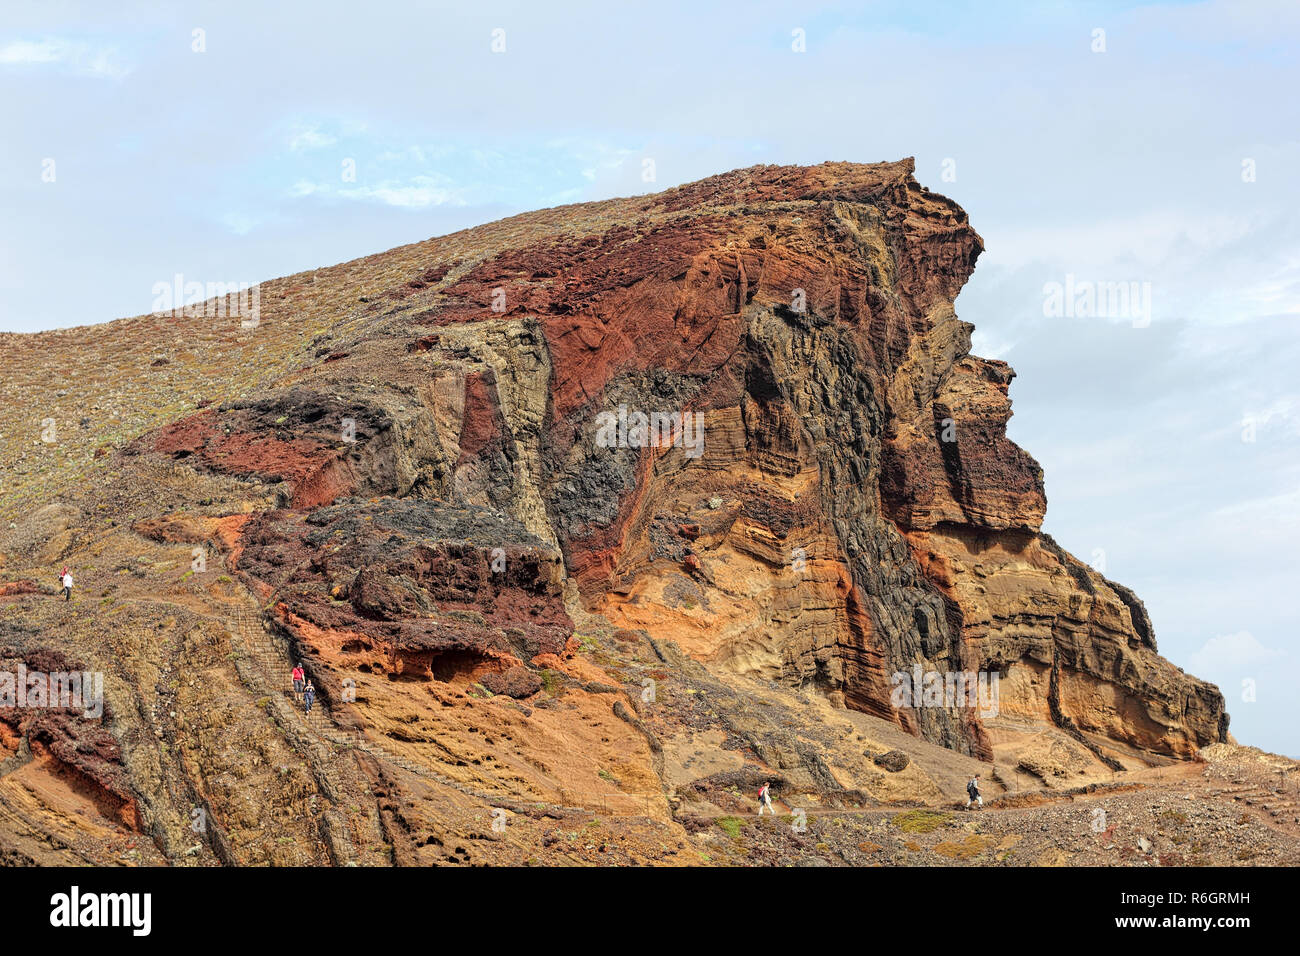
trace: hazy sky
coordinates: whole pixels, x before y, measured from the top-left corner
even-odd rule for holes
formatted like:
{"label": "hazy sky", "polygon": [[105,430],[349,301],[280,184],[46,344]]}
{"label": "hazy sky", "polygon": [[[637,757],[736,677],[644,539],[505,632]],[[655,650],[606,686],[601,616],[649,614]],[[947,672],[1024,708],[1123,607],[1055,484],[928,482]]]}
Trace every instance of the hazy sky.
{"label": "hazy sky", "polygon": [[[1149,607],[1163,654],[1223,688],[1239,741],[1300,756],[1300,603],[1295,600],[1300,562],[1300,222],[1300,5],[1290,1],[1163,4],[736,3],[715,11],[700,2],[521,4],[196,3],[165,11],[150,3],[1,3],[0,30],[0,330],[27,331],[92,323],[151,310],[153,285],[180,273],[193,281],[254,281],[326,265],[537,207],[660,189],[744,165],[916,157],[918,180],[964,205],[988,249],[956,306],[977,327],[976,352],[1014,365],[1012,437],[1038,458],[1047,474],[1048,529],[1070,551],[1136,590]],[[1045,289],[1069,283],[1075,291],[1135,282],[1137,310],[1073,308],[1054,315]],[[642,181],[647,158],[657,179]]]}

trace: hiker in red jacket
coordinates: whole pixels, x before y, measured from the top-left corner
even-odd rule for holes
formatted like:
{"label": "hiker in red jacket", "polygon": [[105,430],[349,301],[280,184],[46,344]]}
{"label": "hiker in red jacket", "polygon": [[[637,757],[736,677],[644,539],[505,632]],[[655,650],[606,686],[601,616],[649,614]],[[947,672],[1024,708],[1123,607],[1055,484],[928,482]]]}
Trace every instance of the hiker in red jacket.
{"label": "hiker in red jacket", "polygon": [[301,664],[297,662],[292,670],[292,674],[293,692],[295,696],[299,695],[303,690],[305,674]]}

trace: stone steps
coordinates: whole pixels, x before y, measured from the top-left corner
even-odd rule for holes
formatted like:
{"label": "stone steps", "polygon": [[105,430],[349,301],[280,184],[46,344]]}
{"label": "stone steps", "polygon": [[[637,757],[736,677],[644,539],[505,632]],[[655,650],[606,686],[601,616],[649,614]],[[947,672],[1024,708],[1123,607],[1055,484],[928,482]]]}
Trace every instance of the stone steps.
{"label": "stone steps", "polygon": [[1300,794],[1293,791],[1257,785],[1238,785],[1213,791],[1212,795],[1219,797],[1226,797],[1243,806],[1266,812],[1275,820],[1288,823],[1300,823]]}
{"label": "stone steps", "polygon": [[[302,721],[322,740],[337,746],[353,747],[419,776],[435,781],[469,796],[497,806],[509,806],[513,799],[471,788],[392,752],[366,737],[363,731],[346,729],[336,726],[318,696],[310,714],[306,713],[299,697],[293,700],[292,705]],[[242,613],[236,617],[236,623],[247,650],[258,665],[258,690],[273,694],[292,696],[291,662],[287,645],[264,629],[260,612]],[[319,755],[323,760],[326,753],[334,757],[332,749],[321,746]],[[560,807],[566,810],[579,809]]]}
{"label": "stone steps", "polygon": [[[322,711],[314,708],[311,715],[305,714],[299,700],[283,700],[293,695],[287,644],[268,633],[263,623],[261,612],[250,603],[236,611],[233,632],[243,646],[244,657],[254,665],[240,672],[252,691],[286,705],[276,709],[289,724],[282,723],[287,743],[306,755],[325,795],[336,802],[347,790],[344,780],[345,774],[336,764],[338,754],[320,742],[322,728],[329,723]],[[325,835],[332,856],[338,864],[355,865],[360,857],[357,848],[351,841],[346,824],[332,811],[325,811],[329,823]]]}

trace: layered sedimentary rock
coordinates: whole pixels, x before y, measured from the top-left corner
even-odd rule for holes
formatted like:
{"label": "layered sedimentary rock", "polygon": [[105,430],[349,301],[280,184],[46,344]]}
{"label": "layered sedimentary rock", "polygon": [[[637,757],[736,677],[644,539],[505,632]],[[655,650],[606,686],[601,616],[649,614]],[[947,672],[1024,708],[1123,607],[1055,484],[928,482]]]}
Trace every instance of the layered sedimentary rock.
{"label": "layered sedimentary rock", "polygon": [[[1046,505],[1038,464],[1007,438],[1009,366],[970,355],[970,325],[957,319],[952,305],[983,247],[960,207],[916,184],[910,161],[870,166],[757,167],[639,199],[572,208],[522,239],[425,265],[375,298],[376,325],[326,360],[253,397],[202,411],[140,440],[131,451],[180,459],[204,470],[272,484],[283,509],[246,525],[238,567],[277,603],[284,624],[346,671],[344,649],[361,647],[394,673],[495,673],[564,648],[561,576],[585,611],[679,644],[698,659],[753,676],[818,686],[846,706],[890,719],[946,747],[989,758],[999,733],[975,708],[899,705],[895,673],[995,672],[1000,680],[999,715],[1064,729],[1108,763],[1130,754],[1184,756],[1227,735],[1220,694],[1161,660],[1141,601],[1069,556],[1039,531]],[[450,528],[472,513],[505,516],[476,524],[477,541]],[[493,547],[509,552],[504,576],[488,572]],[[357,500],[385,496],[371,526]],[[648,442],[639,415],[664,426]],[[618,417],[613,441],[601,440],[601,425]],[[446,619],[475,605],[482,620]],[[399,517],[404,529],[386,538],[380,528]],[[507,637],[514,615],[529,637]]]}

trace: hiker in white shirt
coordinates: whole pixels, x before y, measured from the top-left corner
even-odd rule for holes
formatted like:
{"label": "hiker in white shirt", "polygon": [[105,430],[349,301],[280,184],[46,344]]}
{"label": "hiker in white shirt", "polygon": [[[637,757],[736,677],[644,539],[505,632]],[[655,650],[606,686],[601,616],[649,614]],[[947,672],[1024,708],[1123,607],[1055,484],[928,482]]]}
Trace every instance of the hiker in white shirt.
{"label": "hiker in white shirt", "polygon": [[775,811],[771,804],[770,795],[770,782],[765,782],[759,792],[760,802],[758,814],[761,816],[765,807],[771,815],[775,816]]}
{"label": "hiker in white shirt", "polygon": [[65,566],[61,576],[61,583],[65,596],[65,601],[70,601],[70,596],[73,585],[73,577]]}

